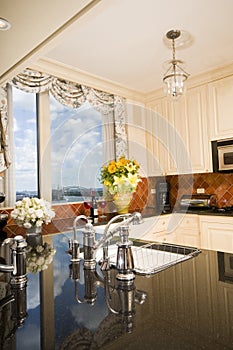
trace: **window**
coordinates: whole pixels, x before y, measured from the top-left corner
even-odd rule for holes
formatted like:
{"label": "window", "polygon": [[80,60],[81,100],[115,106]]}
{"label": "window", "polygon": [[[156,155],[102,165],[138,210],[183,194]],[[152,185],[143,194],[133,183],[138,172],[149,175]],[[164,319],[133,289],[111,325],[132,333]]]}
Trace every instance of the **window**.
{"label": "window", "polygon": [[50,142],[51,148],[52,195],[53,202],[60,202],[65,201],[74,202],[83,200],[84,197],[89,196],[91,189],[95,189],[100,195],[102,191],[102,186],[98,180],[100,169],[103,163],[102,123],[102,115],[98,112],[87,102],[77,109],[68,108],[60,103],[51,96],[50,98],[51,138]]}
{"label": "window", "polygon": [[14,87],[12,91],[13,95],[13,103],[14,125],[14,151],[15,177],[16,200],[18,200],[25,196],[36,196],[38,192],[37,165],[37,129],[36,106],[36,94],[24,92]]}
{"label": "window", "polygon": [[[97,111],[87,100],[81,107],[74,109],[63,105],[46,91],[37,94],[28,92],[12,87],[14,126],[14,140],[11,144],[12,150],[11,155],[13,166],[9,168],[6,193],[11,194],[10,202],[12,206],[15,201],[15,191],[17,200],[25,196],[35,196],[39,195],[54,202],[73,202],[85,200],[94,188],[96,196],[101,196],[103,192],[103,187],[99,180],[100,169],[105,162],[115,157],[114,129],[114,113],[112,107],[100,106],[102,112]],[[12,124],[12,112],[10,120]]]}

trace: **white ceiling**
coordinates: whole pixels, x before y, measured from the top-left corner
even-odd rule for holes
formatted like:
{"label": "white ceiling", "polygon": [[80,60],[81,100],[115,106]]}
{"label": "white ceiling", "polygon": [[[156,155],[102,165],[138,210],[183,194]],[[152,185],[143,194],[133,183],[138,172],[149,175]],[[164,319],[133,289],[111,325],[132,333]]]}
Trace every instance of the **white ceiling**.
{"label": "white ceiling", "polygon": [[[232,62],[233,58],[233,35],[232,26],[233,0],[146,0],[98,0],[91,9],[82,16],[77,17],[59,33],[51,37],[52,32],[71,18],[71,16],[78,13],[78,6],[82,7],[90,1],[59,0],[47,1],[39,1],[41,12],[41,17],[32,9],[27,14],[33,23],[33,19],[43,25],[43,43],[42,37],[38,37],[38,26],[35,30],[38,38],[36,43],[31,43],[31,49],[38,48],[35,55],[27,55],[28,46],[22,57],[22,62],[25,67],[41,58],[46,60],[64,65],[76,71],[80,71],[133,90],[144,93],[161,88],[164,69],[163,63],[171,58],[171,50],[164,45],[163,38],[167,31],[173,29],[180,29],[188,32],[192,36],[193,42],[188,47],[177,50],[176,56],[186,62],[186,69],[192,76]],[[17,11],[17,23],[11,23],[15,31],[13,41],[20,40],[22,47],[22,28],[24,11]],[[1,0],[8,9],[8,19],[10,14],[14,10],[9,1]],[[11,62],[5,57],[10,67],[3,67],[1,74],[10,71],[15,61]],[[48,17],[48,3],[54,3],[52,15]],[[29,37],[34,37],[33,24],[27,30]],[[11,61],[14,56],[14,51],[11,45]],[[24,5],[32,1],[21,0]],[[0,38],[1,39],[6,32],[2,32]],[[26,34],[23,38],[28,43]],[[51,26],[49,18],[53,19]],[[17,40],[17,32],[20,36]],[[16,65],[18,69],[23,67]]]}

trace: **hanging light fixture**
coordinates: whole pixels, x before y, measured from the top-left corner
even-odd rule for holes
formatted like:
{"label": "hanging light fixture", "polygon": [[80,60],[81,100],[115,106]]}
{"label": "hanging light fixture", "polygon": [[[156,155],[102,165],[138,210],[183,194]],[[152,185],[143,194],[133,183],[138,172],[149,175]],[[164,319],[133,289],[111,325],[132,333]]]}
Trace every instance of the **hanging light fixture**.
{"label": "hanging light fixture", "polygon": [[184,83],[187,79],[189,75],[182,67],[184,63],[183,61],[176,59],[175,54],[175,40],[180,37],[182,31],[178,30],[171,30],[167,32],[166,37],[167,39],[171,40],[172,44],[172,58],[173,59],[168,62],[169,66],[167,70],[164,75],[163,82],[165,86],[164,87],[166,94],[170,96],[175,99],[176,99],[184,93],[185,87]]}

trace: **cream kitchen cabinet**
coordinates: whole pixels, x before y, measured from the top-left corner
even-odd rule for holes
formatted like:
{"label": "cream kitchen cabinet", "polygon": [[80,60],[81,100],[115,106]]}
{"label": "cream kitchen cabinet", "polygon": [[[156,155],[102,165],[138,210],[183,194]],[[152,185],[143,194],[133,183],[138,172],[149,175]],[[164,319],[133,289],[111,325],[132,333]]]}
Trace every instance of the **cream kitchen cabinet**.
{"label": "cream kitchen cabinet", "polygon": [[[181,121],[181,125],[186,123],[187,126],[185,132],[182,136],[185,141],[184,141],[187,146],[187,150],[190,158],[191,168],[191,172],[194,173],[211,172],[212,170],[211,145],[209,141],[208,120],[208,113],[206,99],[207,101],[207,90],[206,86],[202,86],[188,90],[185,96],[185,113],[181,114],[181,117],[186,118]],[[187,169],[184,170],[187,172]]]}
{"label": "cream kitchen cabinet", "polygon": [[140,166],[140,172],[143,177],[147,176],[147,157],[146,138],[146,134],[145,132],[146,128],[145,124],[146,118],[146,109],[142,106],[135,105],[129,102],[127,105],[127,123],[128,145],[128,155],[130,159],[136,159]]}
{"label": "cream kitchen cabinet", "polygon": [[173,224],[170,220],[170,227],[174,226],[173,233],[175,237],[176,244],[187,246],[198,247],[199,249],[200,245],[200,238],[199,219],[198,215],[192,214],[184,214],[177,213],[173,214]]}
{"label": "cream kitchen cabinet", "polygon": [[170,102],[171,106],[170,110],[172,115],[170,119],[174,125],[175,131],[173,135],[176,152],[176,174],[199,173],[212,171],[211,152],[207,123],[207,107],[206,102],[207,90],[205,86],[189,89],[187,93],[175,102]]}
{"label": "cream kitchen cabinet", "polygon": [[232,116],[233,104],[233,75],[220,79],[208,84],[209,98],[209,113],[211,136],[210,134],[212,140],[215,140],[233,137],[233,120]]}
{"label": "cream kitchen cabinet", "polygon": [[201,248],[232,253],[233,251],[233,217],[219,216],[205,216],[200,215],[200,224],[201,244]]}
{"label": "cream kitchen cabinet", "polygon": [[198,215],[187,214],[183,214],[173,213],[175,214],[161,215],[157,220],[147,233],[143,236],[143,240],[155,241],[159,242],[163,242],[182,245],[195,247],[199,247],[200,245],[199,220]]}
{"label": "cream kitchen cabinet", "polygon": [[[152,161],[148,161],[150,176],[195,173],[200,173],[212,171],[211,152],[208,130],[207,119],[207,86],[202,86],[189,89],[186,94],[177,101],[172,101],[167,98],[162,98],[150,103],[150,106],[158,115],[151,113],[147,121],[146,126],[147,130],[151,130],[147,135],[147,143],[148,153]],[[156,162],[152,160],[156,156]],[[157,166],[157,162],[162,166]]]}
{"label": "cream kitchen cabinet", "polygon": [[148,172],[148,176],[155,176],[166,175],[168,172],[168,151],[167,147],[168,143],[167,112],[167,103],[165,97],[155,101],[152,105],[147,108],[146,123],[146,139]]}
{"label": "cream kitchen cabinet", "polygon": [[175,243],[175,234],[171,231],[168,230],[168,227],[171,216],[171,214],[167,214],[169,215],[164,215],[158,216],[156,222],[155,220],[154,224],[142,238],[144,240],[152,241],[154,242],[158,242]]}

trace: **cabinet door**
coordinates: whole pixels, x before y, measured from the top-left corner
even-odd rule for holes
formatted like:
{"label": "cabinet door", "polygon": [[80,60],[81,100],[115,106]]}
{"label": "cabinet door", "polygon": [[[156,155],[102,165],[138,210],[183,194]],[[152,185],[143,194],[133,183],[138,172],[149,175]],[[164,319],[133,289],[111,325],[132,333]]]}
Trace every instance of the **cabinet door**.
{"label": "cabinet door", "polygon": [[177,149],[177,132],[176,128],[174,124],[174,117],[173,106],[172,101],[166,98],[162,98],[157,100],[149,106],[152,108],[149,114],[148,112],[147,125],[147,138],[148,160],[148,167],[150,176],[161,175],[170,175],[178,173],[177,168],[177,155],[180,153]]}
{"label": "cabinet door", "polygon": [[200,239],[199,220],[198,215],[186,214],[187,215],[177,213],[173,215],[174,220],[173,227],[175,227],[174,233],[176,236],[176,243],[180,245],[196,247],[200,248]]}
{"label": "cabinet door", "polygon": [[146,123],[146,136],[147,158],[147,165],[148,163],[147,172],[148,176],[158,176],[163,174],[163,167],[165,166],[160,164],[159,155],[159,141],[157,136],[158,128],[158,117],[161,113],[161,103],[160,103],[153,109],[147,110]]}
{"label": "cabinet door", "polygon": [[211,146],[209,134],[208,129],[208,116],[206,100],[207,98],[207,89],[205,86],[194,88],[189,90],[186,95],[186,107],[187,129],[187,138],[186,140],[190,158],[192,170],[192,173],[208,172],[212,172]]}
{"label": "cabinet door", "polygon": [[211,139],[213,140],[225,138],[229,138],[233,137],[233,120],[232,116],[233,104],[233,75],[213,82],[208,84],[209,92],[210,123],[211,131]]}
{"label": "cabinet door", "polygon": [[213,217],[209,216],[208,218],[200,217],[200,224],[201,244],[201,248],[219,251],[227,252],[232,253],[233,251],[233,218],[229,217],[219,217],[221,216]]}
{"label": "cabinet door", "polygon": [[174,125],[176,129],[177,168],[177,174],[198,173],[211,171],[212,168],[211,163],[211,152],[208,131],[207,125],[208,121],[207,119],[206,96],[207,96],[206,87],[199,87],[188,90],[187,92],[181,99],[173,103]]}
{"label": "cabinet door", "polygon": [[[152,108],[160,114],[156,118],[151,116],[148,120],[147,130],[153,130],[151,136],[148,140],[147,145],[149,154],[155,155],[159,162],[160,166],[160,171],[156,172],[157,168],[151,169],[150,175],[168,175],[177,174],[200,173],[212,171],[211,149],[210,138],[208,130],[207,105],[206,103],[207,93],[207,87],[204,86],[191,89],[177,101],[172,101],[167,98],[162,98],[151,104]],[[148,161],[148,166],[155,163]]]}
{"label": "cabinet door", "polygon": [[146,128],[145,124],[146,116],[146,109],[142,106],[135,105],[128,103],[127,106],[127,122],[128,144],[128,155],[130,159],[136,159],[140,166],[140,173],[143,177],[147,176],[147,157],[146,138],[146,134],[145,132]]}
{"label": "cabinet door", "polygon": [[144,240],[152,241],[154,242],[158,242],[175,243],[175,236],[174,232],[168,230],[168,226],[171,215],[166,215],[164,216],[160,216],[156,222],[147,233],[143,237]]}

